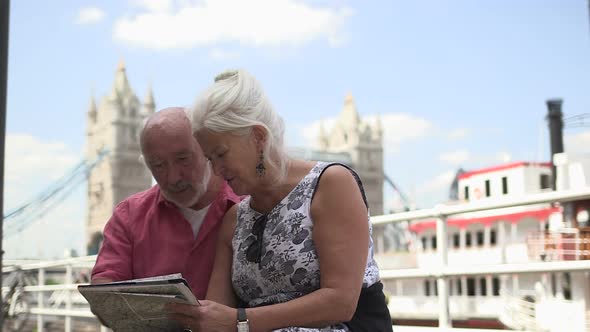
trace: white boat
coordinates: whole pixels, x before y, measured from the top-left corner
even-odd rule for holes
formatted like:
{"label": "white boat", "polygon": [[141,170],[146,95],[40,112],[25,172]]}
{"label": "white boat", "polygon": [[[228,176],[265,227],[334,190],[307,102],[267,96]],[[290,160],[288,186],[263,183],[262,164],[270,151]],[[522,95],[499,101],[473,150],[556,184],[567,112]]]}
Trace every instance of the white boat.
{"label": "white boat", "polygon": [[[447,227],[448,267],[458,267],[509,264],[532,264],[540,262],[590,260],[590,200],[580,200],[562,204],[556,203],[533,204],[453,215],[446,219]],[[537,331],[590,331],[590,278],[588,272],[559,272],[549,273],[488,274],[448,277],[448,287],[450,316],[454,327],[498,328]],[[458,181],[458,200],[445,205],[514,200],[553,190],[552,163],[514,162],[460,174]],[[389,306],[395,325],[438,325],[439,307],[437,279],[425,277],[384,279],[385,287],[389,295]],[[381,270],[406,269],[428,270],[439,263],[437,240],[436,219],[412,220],[407,227],[409,243],[407,251],[378,251],[377,257]],[[590,188],[590,156],[570,156],[565,153],[554,154],[556,169],[556,192]]]}

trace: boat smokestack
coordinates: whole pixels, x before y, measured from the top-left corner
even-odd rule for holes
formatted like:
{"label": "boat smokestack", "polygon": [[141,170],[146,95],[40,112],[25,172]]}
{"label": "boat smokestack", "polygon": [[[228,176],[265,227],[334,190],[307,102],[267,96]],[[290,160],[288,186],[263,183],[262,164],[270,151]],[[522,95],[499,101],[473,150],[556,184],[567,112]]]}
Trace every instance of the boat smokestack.
{"label": "boat smokestack", "polygon": [[553,162],[553,157],[556,153],[560,153],[564,151],[563,138],[563,116],[562,109],[563,99],[550,99],[546,101],[548,111],[546,119],[547,119],[550,133],[551,161],[553,165],[552,168],[552,180],[553,190],[556,190],[556,168]]}

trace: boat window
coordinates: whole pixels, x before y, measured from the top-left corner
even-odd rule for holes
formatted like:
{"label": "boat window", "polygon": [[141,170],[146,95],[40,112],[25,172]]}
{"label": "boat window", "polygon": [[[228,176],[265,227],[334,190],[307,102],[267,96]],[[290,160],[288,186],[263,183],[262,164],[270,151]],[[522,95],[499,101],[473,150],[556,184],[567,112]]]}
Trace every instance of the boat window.
{"label": "boat window", "polygon": [[468,278],[467,281],[467,295],[470,296],[475,296],[475,279],[473,278]]}
{"label": "boat window", "polygon": [[494,296],[499,296],[500,294],[500,281],[498,277],[494,277],[492,280],[492,291]]}
{"label": "boat window", "polygon": [[424,280],[424,292],[425,296],[430,296],[430,280]]}
{"label": "boat window", "polygon": [[453,247],[458,248],[460,247],[460,235],[458,233],[454,233],[456,234],[453,234]]}
{"label": "boat window", "polygon": [[551,188],[550,174],[541,174],[540,177],[540,188],[543,189],[547,189]]}
{"label": "boat window", "polygon": [[484,235],[483,231],[477,231],[476,234],[476,241],[477,246],[483,246],[484,244]]}
{"label": "boat window", "polygon": [[563,295],[566,300],[571,300],[572,298],[571,280],[571,276],[569,272],[564,272],[562,278],[561,277]]}

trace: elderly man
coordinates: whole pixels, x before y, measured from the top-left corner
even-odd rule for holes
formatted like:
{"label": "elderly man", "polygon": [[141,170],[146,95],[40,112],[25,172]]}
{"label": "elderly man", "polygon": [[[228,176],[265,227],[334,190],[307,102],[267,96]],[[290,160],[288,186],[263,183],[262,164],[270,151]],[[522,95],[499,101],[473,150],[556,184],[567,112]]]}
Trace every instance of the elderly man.
{"label": "elderly man", "polygon": [[104,229],[104,240],[92,273],[92,283],[101,283],[177,273],[182,273],[197,298],[205,297],[215,254],[217,236],[225,212],[239,200],[222,178],[212,175],[209,164],[192,134],[190,121],[183,108],[167,108],[152,115],[146,122],[140,136],[140,144],[144,160],[158,184],[149,189],[133,195],[118,204]]}

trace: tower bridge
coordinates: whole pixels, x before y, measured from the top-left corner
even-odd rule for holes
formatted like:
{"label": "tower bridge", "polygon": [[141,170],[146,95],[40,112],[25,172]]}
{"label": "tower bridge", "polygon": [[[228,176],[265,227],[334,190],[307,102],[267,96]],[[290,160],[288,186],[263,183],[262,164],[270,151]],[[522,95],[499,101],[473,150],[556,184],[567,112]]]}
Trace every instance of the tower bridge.
{"label": "tower bridge", "polygon": [[[96,254],[102,241],[102,231],[114,208],[121,201],[132,194],[148,189],[152,184],[152,177],[148,169],[140,160],[139,134],[145,119],[155,112],[156,106],[153,91],[149,88],[142,103],[129,82],[124,62],[121,61],[116,69],[112,86],[109,92],[97,102],[94,96],[90,98],[86,119],[86,139],[84,159],[70,172],[65,175],[36,198],[7,215],[7,226],[14,225],[9,231],[19,232],[38,217],[59,205],[73,188],[87,180],[87,195],[86,240],[88,254]],[[354,168],[362,178],[372,216],[385,213],[383,196],[384,184],[389,185],[400,197],[407,208],[409,204],[406,196],[384,172],[383,161],[383,130],[380,119],[372,124],[360,117],[352,94],[347,94],[344,99],[344,104],[333,127],[328,133],[322,122],[314,148],[308,149],[291,148],[288,153],[293,157],[311,160],[334,161],[341,162]],[[396,242],[395,230],[387,229],[392,225],[374,228],[375,238],[385,237],[385,242]],[[16,220],[18,216],[23,221],[11,223],[10,218]],[[36,213],[22,213],[33,209]]]}

